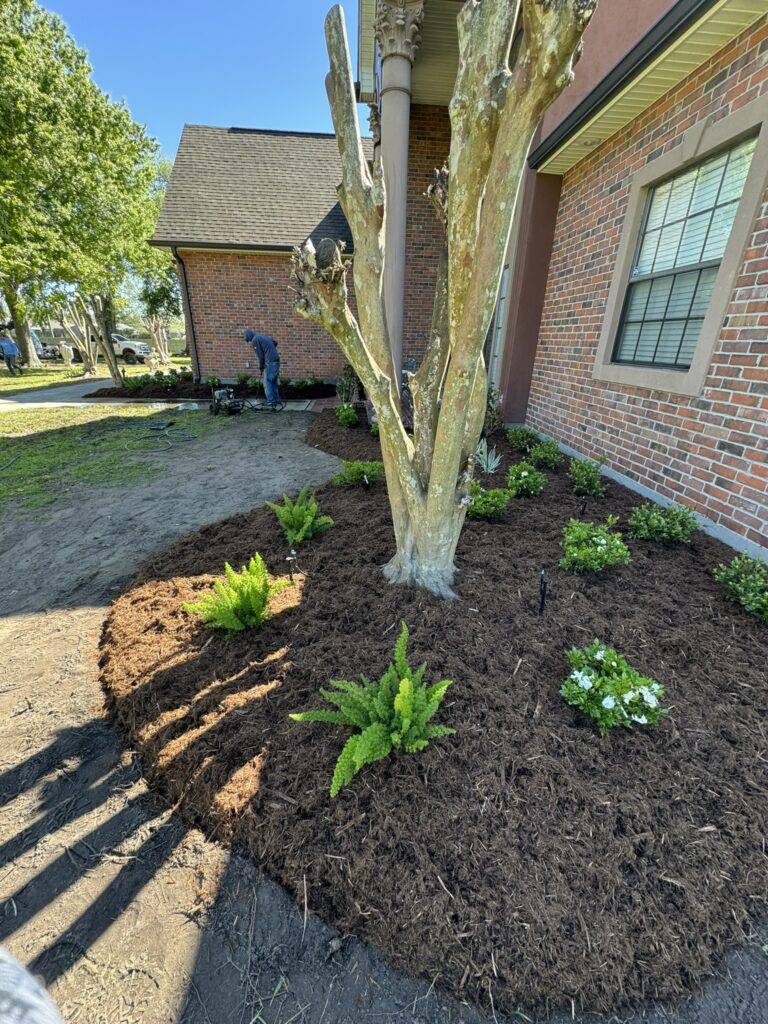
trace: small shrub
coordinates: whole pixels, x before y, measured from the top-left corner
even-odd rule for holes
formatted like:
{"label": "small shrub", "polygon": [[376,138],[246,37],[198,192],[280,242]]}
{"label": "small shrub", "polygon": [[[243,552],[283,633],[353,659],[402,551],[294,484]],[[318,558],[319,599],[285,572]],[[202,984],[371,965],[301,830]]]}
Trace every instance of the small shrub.
{"label": "small shrub", "polygon": [[603,497],[606,491],[606,485],[601,473],[601,463],[589,460],[570,459],[568,474],[571,481],[574,494],[581,497]]}
{"label": "small shrub", "polygon": [[377,461],[343,460],[343,469],[331,479],[334,485],[341,486],[363,486],[367,487],[379,480],[384,475],[384,467],[383,462]]}
{"label": "small shrub", "polygon": [[336,390],[337,395],[342,406],[347,405],[352,405],[359,395],[359,380],[352,366],[347,364],[337,381]]}
{"label": "small shrub", "polygon": [[152,376],[149,374],[143,374],[137,376],[125,378],[125,390],[129,393],[136,392],[149,385],[152,383]]}
{"label": "small shrub", "polygon": [[761,560],[742,554],[736,556],[729,565],[720,564],[713,572],[715,578],[725,586],[728,598],[739,603],[748,611],[768,623],[768,566]]}
{"label": "small shrub", "polygon": [[353,406],[343,404],[336,406],[334,411],[337,421],[344,427],[350,428],[358,424],[358,417],[357,412]]}
{"label": "small shrub", "polygon": [[529,456],[529,461],[537,468],[544,469],[555,470],[561,466],[564,461],[564,457],[556,442],[552,440],[545,440],[533,446],[530,451]]}
{"label": "small shrub", "polygon": [[618,516],[609,516],[603,525],[571,518],[563,532],[562,547],[565,555],[560,561],[560,566],[568,571],[576,573],[589,572],[598,572],[611,565],[628,563],[630,559],[630,551],[624,543],[620,532],[611,532],[618,522]]}
{"label": "small shrub", "polygon": [[187,367],[182,367],[179,372],[179,379],[184,383],[189,383],[193,381],[194,377],[193,371]]}
{"label": "small shrub", "polygon": [[512,427],[507,430],[507,439],[513,449],[527,452],[541,441],[538,435],[533,429],[526,427]]}
{"label": "small shrub", "polygon": [[256,393],[260,393],[263,389],[263,384],[261,378],[254,376],[249,377],[246,385],[249,391]]}
{"label": "small shrub", "polygon": [[378,422],[372,422],[370,425],[370,433],[373,438],[378,438],[380,431]]}
{"label": "small shrub", "polygon": [[217,389],[220,388],[222,383],[220,377],[213,375],[209,375],[206,379],[207,386],[213,389]]}
{"label": "small shrub", "polygon": [[483,488],[478,482],[473,480],[470,491],[470,503],[467,510],[468,517],[474,519],[485,519],[490,520],[498,518],[506,511],[512,496],[508,490],[499,488],[488,489]]}
{"label": "small shrub", "polygon": [[593,718],[601,735],[617,725],[632,729],[633,724],[656,725],[667,711],[659,705],[664,695],[663,687],[650,677],[642,676],[616,651],[596,640],[586,648],[572,648],[567,655],[572,671],[563,684],[560,692],[567,703],[578,708]]}
{"label": "small shrub", "polygon": [[430,740],[453,734],[456,730],[443,726],[430,724],[452,682],[446,679],[428,687],[423,680],[427,663],[414,670],[407,661],[408,628],[404,622],[395,646],[394,658],[379,681],[374,682],[361,675],[361,684],[340,680],[331,680],[329,685],[335,689],[321,689],[320,694],[338,709],[309,711],[291,714],[290,719],[301,722],[321,722],[349,727],[357,730],[346,742],[338,758],[331,782],[330,793],[333,798],[366,765],[387,757],[393,750],[415,753],[425,749]]}
{"label": "small shrub", "polygon": [[492,384],[488,386],[487,396],[486,411],[483,430],[483,434],[487,437],[491,436],[501,428],[503,420],[502,409],[503,394]]}
{"label": "small shrub", "polygon": [[698,524],[694,515],[689,509],[677,506],[661,507],[651,502],[633,508],[628,519],[630,536],[636,539],[650,540],[665,543],[688,543]]}
{"label": "small shrub", "polygon": [[163,384],[166,377],[166,373],[160,369],[155,371],[152,375],[153,378],[156,383]]}
{"label": "small shrub", "polygon": [[522,461],[509,468],[507,475],[507,487],[512,497],[518,498],[538,496],[545,487],[547,480],[545,475],[536,469],[528,461]]}
{"label": "small shrub", "polygon": [[236,379],[237,383],[240,387],[247,388],[251,379],[251,373],[244,372],[237,375]]}
{"label": "small shrub", "polygon": [[492,474],[497,471],[501,463],[501,456],[497,451],[495,446],[489,449],[487,440],[484,436],[478,444],[475,454],[475,460],[485,474]]}
{"label": "small shrub", "polygon": [[203,622],[213,627],[235,632],[260,626],[268,615],[268,603],[273,594],[288,585],[287,581],[270,581],[263,559],[257,552],[239,573],[234,571],[229,563],[225,563],[225,579],[214,581],[213,590],[203,595],[199,601],[186,603],[182,606],[187,613],[199,615]]}
{"label": "small shrub", "polygon": [[328,516],[320,513],[319,506],[309,487],[305,486],[293,501],[286,494],[282,505],[267,502],[268,507],[274,512],[284,532],[288,546],[294,547],[303,541],[322,534],[333,524],[333,520]]}

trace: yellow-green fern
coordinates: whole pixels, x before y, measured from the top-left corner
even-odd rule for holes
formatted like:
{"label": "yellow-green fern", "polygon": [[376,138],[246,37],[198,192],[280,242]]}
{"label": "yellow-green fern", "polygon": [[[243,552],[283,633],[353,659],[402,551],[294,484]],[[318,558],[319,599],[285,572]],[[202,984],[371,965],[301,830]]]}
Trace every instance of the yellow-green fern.
{"label": "yellow-green fern", "polygon": [[364,766],[387,757],[393,749],[413,753],[423,750],[430,740],[452,734],[456,731],[450,727],[430,724],[452,682],[446,679],[428,687],[423,681],[426,663],[414,670],[407,660],[408,629],[405,622],[395,646],[394,658],[379,681],[375,683],[363,676],[360,684],[344,680],[331,680],[329,685],[334,689],[320,689],[320,694],[338,710],[322,709],[295,713],[290,716],[294,721],[313,721],[350,727],[357,730],[346,742],[337,761],[330,788],[331,796],[335,796]]}

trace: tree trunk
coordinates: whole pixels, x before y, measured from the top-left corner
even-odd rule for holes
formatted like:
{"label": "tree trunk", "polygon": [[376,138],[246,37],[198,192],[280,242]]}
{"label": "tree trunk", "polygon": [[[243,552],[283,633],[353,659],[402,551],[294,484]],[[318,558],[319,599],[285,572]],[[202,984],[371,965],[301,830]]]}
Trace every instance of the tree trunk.
{"label": "tree trunk", "polygon": [[168,333],[166,326],[161,317],[156,316],[146,318],[142,321],[150,336],[154,348],[157,354],[158,363],[166,365],[171,362]]}
{"label": "tree trunk", "polygon": [[34,347],[31,337],[26,312],[26,304],[17,287],[10,282],[3,282],[3,292],[14,327],[16,341],[21,352],[23,362],[30,368],[42,368],[42,363]]}
{"label": "tree trunk", "polygon": [[125,376],[118,362],[112,339],[112,335],[114,328],[114,322],[112,301],[110,296],[92,295],[89,299],[88,305],[80,296],[81,306],[97,342],[99,350],[104,357],[108,367],[114,386],[120,388],[125,387]]}
{"label": "tree trunk", "polygon": [[[442,597],[454,597],[455,552],[470,500],[475,454],[485,419],[488,383],[482,350],[497,300],[516,200],[530,142],[543,114],[571,78],[583,34],[598,0],[466,0],[458,16],[459,64],[450,111],[452,132],[449,166],[439,171],[428,194],[446,231],[446,250],[440,262],[430,336],[422,366],[409,378],[413,399],[413,436],[405,432],[384,307],[383,280],[386,199],[379,160],[370,170],[361,146],[352,71],[343,13],[338,5],[329,12],[324,26],[331,67],[326,83],[341,161],[342,181],[338,193],[355,241],[353,270],[358,316],[349,309],[343,246],[323,238],[316,251],[311,241],[294,250],[293,265],[297,313],[331,332],[359,376],[375,409],[396,542],[396,553],[383,570],[389,581],[422,587]],[[523,41],[512,68],[509,64],[512,41],[522,19]]]}
{"label": "tree trunk", "polygon": [[[91,327],[88,317],[83,314],[80,304],[76,301],[70,304],[68,318],[63,309],[59,309],[59,320],[66,335],[80,355],[83,363],[83,377],[95,376],[97,372],[98,349],[91,336]],[[72,320],[72,326],[68,321]]]}

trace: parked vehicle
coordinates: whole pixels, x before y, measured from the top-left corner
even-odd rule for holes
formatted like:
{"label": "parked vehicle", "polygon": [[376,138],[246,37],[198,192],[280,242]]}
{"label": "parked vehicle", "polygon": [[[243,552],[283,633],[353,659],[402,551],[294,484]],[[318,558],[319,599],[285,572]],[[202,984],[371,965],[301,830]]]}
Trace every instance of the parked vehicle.
{"label": "parked vehicle", "polygon": [[61,353],[59,345],[44,343],[34,329],[30,329],[30,338],[36,353],[41,360],[57,360],[61,358]]}
{"label": "parked vehicle", "polygon": [[[123,359],[125,363],[131,365],[144,362],[151,354],[151,347],[145,342],[129,338],[123,334],[113,333],[111,336],[116,356]],[[81,362],[82,358],[76,349],[73,355],[73,362]]]}
{"label": "parked vehicle", "polygon": [[144,363],[146,359],[150,357],[151,353],[151,347],[145,342],[139,341],[135,339],[131,339],[122,334],[114,333],[111,335],[115,352],[118,357],[122,357],[126,364]]}

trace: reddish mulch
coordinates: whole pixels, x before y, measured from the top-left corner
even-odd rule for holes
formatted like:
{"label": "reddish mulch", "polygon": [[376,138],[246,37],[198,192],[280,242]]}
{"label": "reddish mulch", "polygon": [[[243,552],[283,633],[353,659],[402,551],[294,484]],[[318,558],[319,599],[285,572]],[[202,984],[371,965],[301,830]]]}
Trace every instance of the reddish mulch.
{"label": "reddish mulch", "polygon": [[364,405],[358,410],[359,424],[349,428],[340,426],[337,420],[333,409],[322,410],[313,421],[307,432],[306,440],[309,445],[319,448],[347,460],[373,461],[382,459],[379,440],[371,435],[369,426],[365,420]]}
{"label": "reddish mulch", "polygon": [[[206,384],[196,384],[192,382],[180,381],[171,390],[153,382],[131,390],[115,387],[102,387],[84,397],[89,398],[144,398],[170,401],[178,399],[211,400],[211,387]],[[321,382],[305,387],[296,387],[280,382],[281,397],[285,400],[295,399],[299,400],[332,397],[335,393],[335,385]],[[263,390],[255,391],[240,385],[228,385],[233,387],[236,396],[253,400],[263,397]]]}
{"label": "reddish mulch", "polygon": [[[500,524],[467,523],[458,551],[460,602],[445,603],[419,591],[388,586],[377,569],[392,552],[385,490],[319,489],[319,500],[336,525],[300,551],[301,588],[286,592],[261,631],[223,637],[184,615],[180,605],[209,584],[226,559],[240,565],[257,549],[277,575],[285,570],[285,546],[272,513],[262,508],[204,529],[157,556],[114,604],[102,637],[101,676],[120,729],[141,753],[153,785],[187,817],[223,842],[245,844],[269,874],[327,921],[380,947],[396,967],[502,1011],[567,1003],[603,1010],[646,997],[675,998],[710,973],[726,945],[744,939],[749,915],[766,896],[768,629],[725,599],[709,570],[733,552],[700,533],[689,548],[630,541],[632,562],[597,576],[568,576],[557,567],[562,526],[579,508],[562,468],[538,499],[516,501]],[[330,678],[382,672],[403,618],[410,625],[412,660],[429,662],[429,678],[454,678],[438,720],[458,730],[417,756],[396,755],[365,769],[334,801],[327,791],[344,734],[338,727],[291,723],[288,712],[321,705],[316,689]],[[656,729],[616,730],[603,738],[559,697],[567,649],[597,637],[619,648],[638,669],[664,682],[670,713]],[[310,432],[339,454],[360,455],[356,431],[329,428],[323,417]],[[588,516],[626,515],[638,497],[612,483],[607,498],[591,503]],[[543,617],[537,614],[539,569],[548,568],[552,591]]]}

